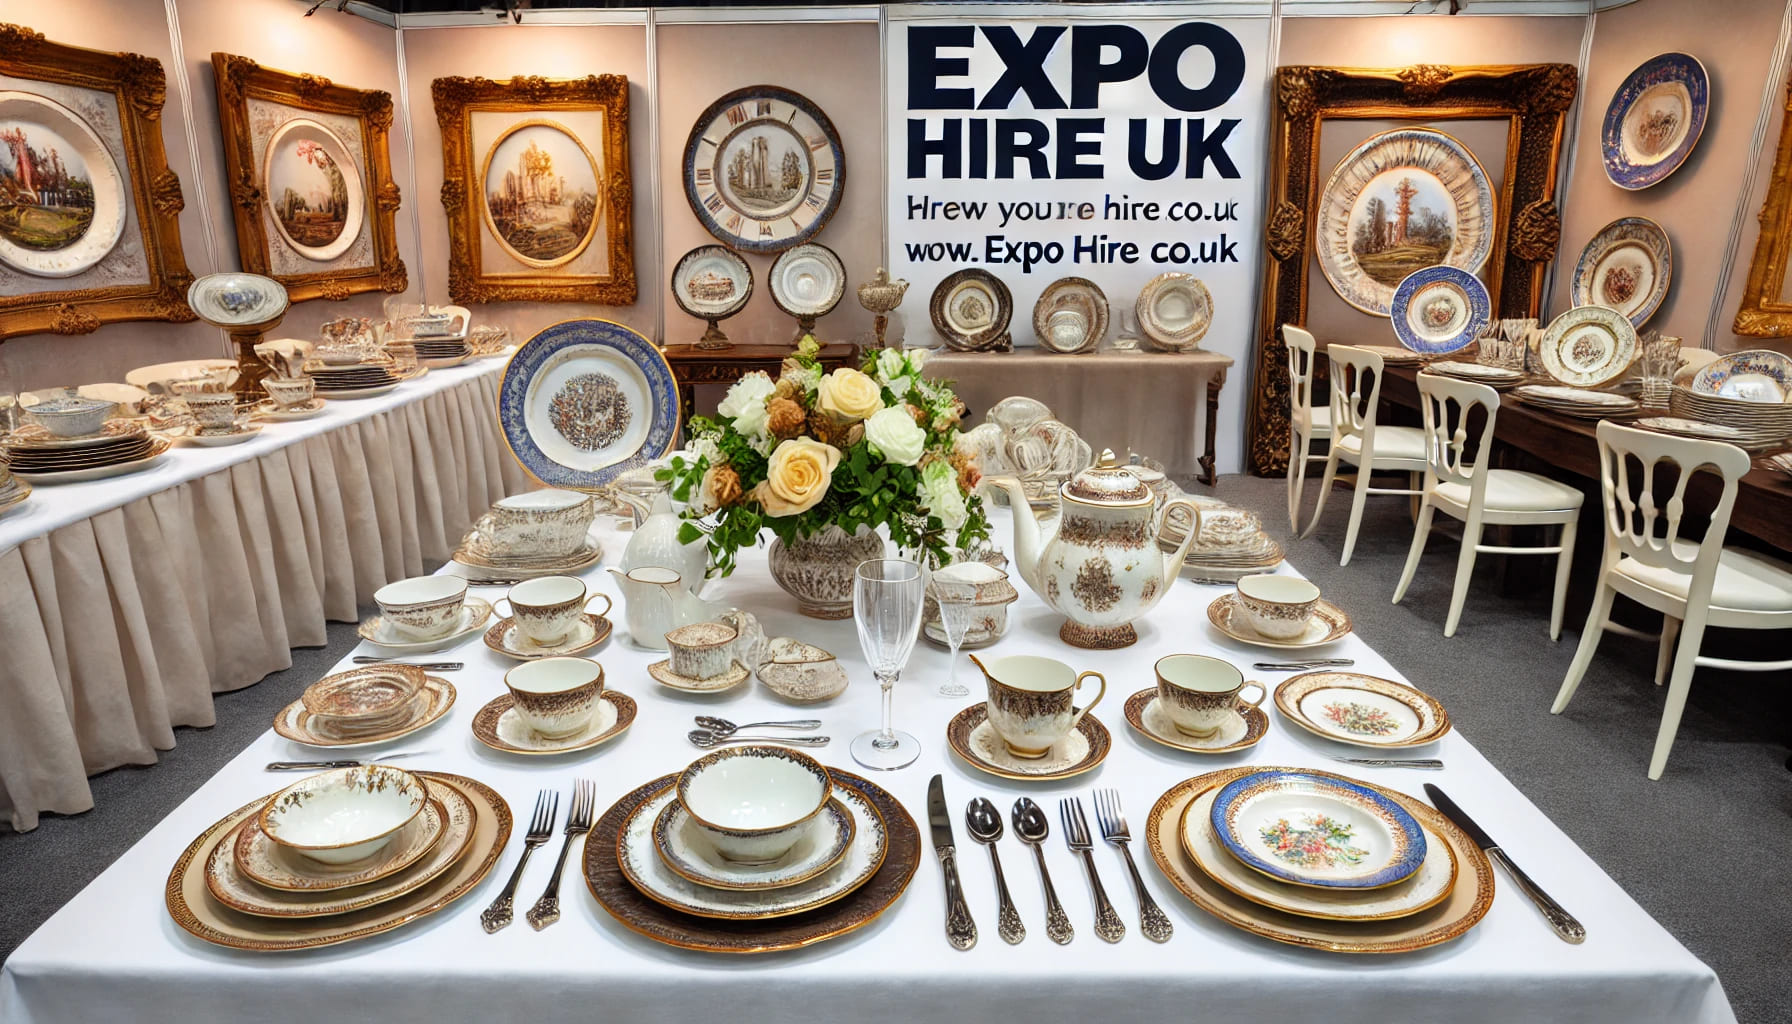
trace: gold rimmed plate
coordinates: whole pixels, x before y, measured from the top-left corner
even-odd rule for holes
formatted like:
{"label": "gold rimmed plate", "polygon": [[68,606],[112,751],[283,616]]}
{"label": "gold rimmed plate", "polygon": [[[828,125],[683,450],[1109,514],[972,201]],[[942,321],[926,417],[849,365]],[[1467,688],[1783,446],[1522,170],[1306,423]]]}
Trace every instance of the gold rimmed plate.
{"label": "gold rimmed plate", "polygon": [[[434,790],[423,811],[395,833],[391,841],[374,855],[345,865],[332,865],[310,859],[269,839],[254,817],[238,828],[229,847],[237,874],[260,886],[291,892],[329,892],[379,881],[412,866],[433,850],[446,833],[449,813],[441,793]],[[214,888],[213,893],[226,903],[231,903]]]}
{"label": "gold rimmed plate", "polygon": [[1247,749],[1257,744],[1268,731],[1268,716],[1259,708],[1243,704],[1234,716],[1211,737],[1201,738],[1190,736],[1177,730],[1161,708],[1156,688],[1152,687],[1133,694],[1125,703],[1125,718],[1133,729],[1150,740],[1168,747],[1200,754],[1222,754]]}
{"label": "gold rimmed plate", "polygon": [[831,798],[790,850],[769,863],[745,865],[728,862],[693,824],[690,815],[677,800],[669,801],[653,823],[652,837],[658,855],[666,868],[684,879],[711,888],[746,891],[777,889],[809,881],[838,864],[847,854],[856,835],[854,815],[840,798]]}
{"label": "gold rimmed plate", "polygon": [[605,617],[592,613],[583,613],[567,636],[555,644],[539,644],[522,633],[512,617],[501,618],[484,633],[485,645],[500,654],[520,660],[535,660],[540,658],[572,655],[593,648],[605,642],[613,631],[612,623]]}
{"label": "gold rimmed plate", "polygon": [[1343,610],[1323,598],[1319,599],[1305,633],[1291,640],[1272,639],[1258,633],[1244,621],[1236,592],[1219,596],[1208,605],[1207,614],[1212,625],[1228,638],[1256,646],[1287,650],[1304,649],[1331,643],[1352,632],[1352,621]]}
{"label": "gold rimmed plate", "polygon": [[313,715],[305,709],[301,701],[295,701],[284,708],[275,716],[273,727],[277,734],[295,742],[318,747],[345,749],[374,745],[403,737],[426,727],[441,719],[454,704],[457,694],[453,685],[440,677],[428,676],[420,695],[423,699],[420,708],[411,719],[388,730],[370,735],[347,734],[334,731],[326,718]]}
{"label": "gold rimmed plate", "polygon": [[528,727],[515,711],[513,697],[508,693],[499,696],[479,710],[472,725],[474,736],[487,747],[509,753],[525,755],[555,755],[590,749],[620,736],[632,725],[637,713],[637,703],[626,694],[607,687],[601,695],[598,707],[585,728],[569,736],[554,738],[544,737]]}
{"label": "gold rimmed plate", "polygon": [[1111,735],[1105,726],[1091,714],[1085,714],[1070,733],[1037,759],[1020,758],[1012,753],[988,721],[987,702],[979,702],[962,710],[949,721],[946,732],[949,746],[966,763],[979,770],[1001,778],[1024,781],[1058,780],[1078,776],[1094,769],[1104,761],[1112,746]]}
{"label": "gold rimmed plate", "polygon": [[1305,673],[1285,680],[1274,692],[1274,704],[1285,719],[1321,737],[1352,745],[1380,749],[1398,749],[1433,743],[1452,729],[1449,717],[1442,704],[1421,690],[1389,680],[1354,672],[1325,670]]}
{"label": "gold rimmed plate", "polygon": [[672,671],[670,658],[648,665],[648,673],[657,683],[670,689],[693,693],[716,693],[730,690],[744,683],[751,675],[751,671],[738,661],[732,662],[729,671],[721,675],[705,679],[700,679],[681,675]]}

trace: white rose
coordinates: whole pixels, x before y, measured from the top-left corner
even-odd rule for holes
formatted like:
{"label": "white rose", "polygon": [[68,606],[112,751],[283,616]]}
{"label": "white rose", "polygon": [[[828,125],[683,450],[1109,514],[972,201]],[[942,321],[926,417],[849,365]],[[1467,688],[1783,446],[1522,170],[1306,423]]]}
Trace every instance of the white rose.
{"label": "white rose", "polygon": [[876,358],[876,367],[881,378],[887,383],[902,375],[904,370],[904,362],[902,352],[897,349],[884,349],[879,352]]}
{"label": "white rose", "polygon": [[864,422],[864,438],[881,452],[886,461],[897,465],[914,466],[920,459],[926,446],[926,433],[914,420],[905,407],[890,407],[874,414]]}
{"label": "white rose", "polygon": [[742,376],[728,391],[718,408],[720,415],[729,419],[736,430],[749,438],[765,435],[767,428],[766,402],[775,391],[775,384],[767,373],[755,371]]}

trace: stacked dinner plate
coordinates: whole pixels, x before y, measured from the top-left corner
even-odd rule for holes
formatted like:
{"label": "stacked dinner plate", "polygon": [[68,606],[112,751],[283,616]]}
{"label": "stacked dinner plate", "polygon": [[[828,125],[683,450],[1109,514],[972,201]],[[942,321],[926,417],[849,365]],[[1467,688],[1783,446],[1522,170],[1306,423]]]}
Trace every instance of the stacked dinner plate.
{"label": "stacked dinner plate", "polygon": [[32,483],[74,482],[114,476],[144,468],[168,450],[170,443],[166,438],[150,433],[137,420],[110,420],[96,433],[70,437],[57,437],[37,424],[20,427],[0,442],[9,470],[19,478]]}
{"label": "stacked dinner plate", "polygon": [[1703,421],[1732,428],[1742,435],[1735,442],[1744,447],[1758,448],[1776,446],[1792,436],[1792,404],[1753,401],[1700,391],[1676,383],[1670,390],[1669,409],[1674,417]]}
{"label": "stacked dinner plate", "polygon": [[1609,392],[1557,385],[1524,385],[1513,390],[1512,394],[1526,404],[1549,410],[1563,415],[1591,419],[1598,419],[1634,413],[1640,406],[1635,399]]}
{"label": "stacked dinner plate", "polygon": [[1426,368],[1426,372],[1489,385],[1499,391],[1505,391],[1517,386],[1525,381],[1525,373],[1520,370],[1483,364],[1449,360],[1441,360],[1430,363]]}
{"label": "stacked dinner plate", "polygon": [[443,367],[457,365],[467,360],[473,353],[464,334],[458,337],[443,338],[439,339],[419,337],[415,338],[412,343],[416,350],[419,361],[422,365],[432,367]]}
{"label": "stacked dinner plate", "polygon": [[372,396],[389,392],[401,381],[388,362],[365,362],[343,365],[307,364],[306,373],[314,379],[317,395],[330,399],[349,399]]}
{"label": "stacked dinner plate", "polygon": [[1382,356],[1385,365],[1417,365],[1426,362],[1427,357],[1422,353],[1414,351],[1403,346],[1359,346],[1365,350]]}
{"label": "stacked dinner plate", "polygon": [[[1262,530],[1260,521],[1254,513],[1227,505],[1202,501],[1200,532],[1184,557],[1184,575],[1194,579],[1215,582],[1233,582],[1242,576],[1273,571],[1285,558],[1280,545]],[[1158,539],[1161,549],[1173,552],[1181,543],[1187,531],[1187,518],[1179,514],[1167,515]]]}
{"label": "stacked dinner plate", "polygon": [[274,731],[296,742],[323,747],[354,747],[389,741],[416,731],[440,719],[452,705],[457,693],[444,679],[426,675],[422,669],[410,665],[388,664],[359,668],[325,677],[307,688],[300,698],[275,715]]}

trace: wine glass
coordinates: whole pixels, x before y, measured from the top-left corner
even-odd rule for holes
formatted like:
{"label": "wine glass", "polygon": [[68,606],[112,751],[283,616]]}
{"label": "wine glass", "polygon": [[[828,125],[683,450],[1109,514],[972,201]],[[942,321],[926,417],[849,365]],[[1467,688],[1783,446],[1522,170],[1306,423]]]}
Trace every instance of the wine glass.
{"label": "wine glass", "polygon": [[930,578],[928,590],[938,609],[940,621],[950,653],[949,677],[938,688],[938,694],[943,697],[960,698],[968,696],[971,691],[957,679],[958,655],[975,613],[977,592],[977,586],[970,582],[955,580],[936,572]]}
{"label": "wine glass", "polygon": [[922,568],[918,563],[899,559],[870,559],[859,564],[854,575],[854,616],[863,653],[881,687],[882,729],[865,732],[854,739],[849,749],[856,763],[873,770],[891,770],[911,764],[918,756],[921,744],[912,734],[892,729],[892,690],[913,649],[919,631],[925,586]]}

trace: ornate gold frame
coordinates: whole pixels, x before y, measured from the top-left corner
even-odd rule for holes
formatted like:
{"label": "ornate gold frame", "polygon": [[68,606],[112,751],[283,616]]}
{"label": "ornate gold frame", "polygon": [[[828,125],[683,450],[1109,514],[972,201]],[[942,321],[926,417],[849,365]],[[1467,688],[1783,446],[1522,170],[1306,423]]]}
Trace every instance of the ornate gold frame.
{"label": "ornate gold frame", "polygon": [[[498,301],[575,301],[627,306],[637,299],[637,284],[632,255],[632,182],[629,171],[627,78],[619,75],[598,75],[575,80],[553,80],[534,76],[498,81],[482,78],[448,77],[432,81],[432,93],[443,144],[443,180],[440,196],[448,217],[450,240],[449,292],[456,303],[482,303]],[[470,114],[474,110],[519,112],[602,110],[605,116],[602,150],[609,181],[603,199],[608,205],[599,221],[609,223],[610,273],[606,276],[561,273],[550,268],[531,273],[486,274],[479,269],[483,214],[471,206],[479,202],[483,184],[479,175],[485,161],[471,154]]]}
{"label": "ornate gold frame", "polygon": [[[293,303],[321,297],[338,301],[368,291],[403,292],[408,284],[407,270],[398,252],[395,218],[402,196],[392,177],[388,136],[394,118],[391,97],[385,91],[361,90],[335,84],[327,78],[266,68],[249,58],[215,51],[212,55],[224,145],[225,165],[241,264],[245,271],[272,277],[284,284]],[[282,275],[272,273],[269,234],[265,217],[266,187],[254,150],[247,105],[251,97],[304,110],[355,117],[360,126],[373,252],[373,264]]]}
{"label": "ornate gold frame", "polygon": [[1767,194],[1759,218],[1760,232],[1751,261],[1748,279],[1732,328],[1737,335],[1761,337],[1792,337],[1792,303],[1780,298],[1792,256],[1792,81],[1788,81],[1782,124]]}
{"label": "ornate gold frame", "polygon": [[1257,474],[1283,473],[1289,457],[1289,380],[1280,324],[1306,324],[1309,266],[1323,180],[1318,164],[1320,131],[1323,120],[1394,118],[1417,120],[1504,119],[1510,123],[1493,252],[1486,267],[1489,287],[1500,317],[1538,316],[1543,300],[1541,288],[1545,265],[1555,257],[1561,224],[1554,202],[1566,113],[1578,89],[1575,68],[1566,64],[1460,66],[1420,65],[1391,70],[1287,65],[1278,69],[1270,127],[1270,192],[1267,209],[1265,268],[1251,405],[1247,425],[1247,466]]}
{"label": "ornate gold frame", "polygon": [[185,204],[178,175],[169,169],[159,124],[167,90],[164,69],[158,60],[138,54],[105,52],[46,41],[42,34],[20,25],[0,24],[0,72],[14,77],[69,85],[111,93],[117,98],[132,199],[149,269],[148,283],[39,292],[0,298],[0,339],[32,333],[75,335],[91,333],[106,323],[134,320],[195,321],[184,295],[194,278],[184,262],[177,217]]}

